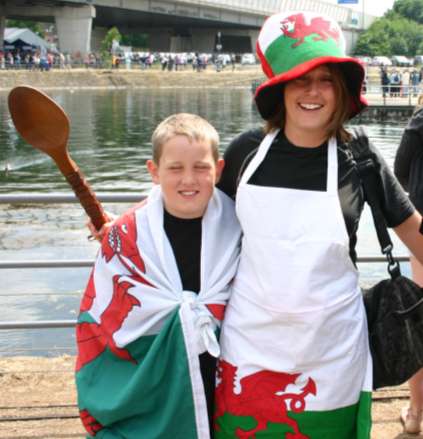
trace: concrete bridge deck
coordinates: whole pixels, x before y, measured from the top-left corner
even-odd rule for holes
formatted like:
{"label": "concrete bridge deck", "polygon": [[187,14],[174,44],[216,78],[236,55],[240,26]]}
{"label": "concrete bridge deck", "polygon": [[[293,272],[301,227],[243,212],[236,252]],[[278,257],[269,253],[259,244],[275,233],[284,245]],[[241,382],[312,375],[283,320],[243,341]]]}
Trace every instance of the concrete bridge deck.
{"label": "concrete bridge deck", "polygon": [[123,33],[145,33],[149,35],[149,49],[159,51],[193,50],[198,51],[213,51],[216,45],[215,39],[218,31],[222,33],[222,44],[226,52],[251,52],[255,45],[259,30],[266,17],[276,12],[301,9],[323,13],[332,17],[341,24],[346,34],[347,52],[354,46],[359,30],[368,27],[375,18],[369,15],[357,14],[347,7],[318,0],[302,0],[300,6],[298,0],[116,0],[1,0],[0,5],[0,36],[4,33],[5,19],[32,19],[43,22],[55,22],[61,51],[73,53],[78,51],[84,54],[97,49],[109,28],[115,25]]}

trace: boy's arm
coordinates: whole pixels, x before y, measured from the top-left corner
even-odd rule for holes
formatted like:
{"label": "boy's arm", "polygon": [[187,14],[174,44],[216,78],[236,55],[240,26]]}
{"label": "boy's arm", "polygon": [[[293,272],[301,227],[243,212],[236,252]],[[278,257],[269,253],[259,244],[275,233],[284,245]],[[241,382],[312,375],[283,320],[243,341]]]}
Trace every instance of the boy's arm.
{"label": "boy's arm", "polygon": [[105,212],[107,221],[106,222],[101,228],[100,230],[97,230],[89,217],[86,223],[86,225],[90,231],[90,235],[87,236],[88,240],[96,240],[100,242],[102,241],[104,237],[108,232],[110,228],[118,217],[118,216],[113,214],[109,212]]}
{"label": "boy's arm", "polygon": [[[104,224],[100,230],[97,230],[89,218],[87,220],[86,225],[90,232],[90,235],[88,236],[88,240],[96,240],[102,242],[103,239],[107,234],[110,228],[114,223],[119,216],[107,211],[105,213],[108,221]],[[147,201],[145,198],[144,200],[137,204],[137,207],[143,206]]]}

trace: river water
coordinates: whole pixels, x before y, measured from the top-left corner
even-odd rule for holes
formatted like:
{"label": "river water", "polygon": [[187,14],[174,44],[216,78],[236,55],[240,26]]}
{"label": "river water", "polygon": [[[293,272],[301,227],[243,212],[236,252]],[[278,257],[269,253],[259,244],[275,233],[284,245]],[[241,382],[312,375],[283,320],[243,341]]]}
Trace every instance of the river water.
{"label": "river water", "polygon": [[[183,111],[196,113],[208,119],[217,129],[221,137],[221,152],[238,133],[261,124],[261,120],[253,105],[250,89],[186,89],[54,91],[48,93],[64,108],[71,121],[71,130],[68,147],[72,157],[86,175],[94,190],[98,192],[129,192],[144,195],[151,186],[144,162],[150,155],[150,136],[157,123],[170,114]],[[78,205],[51,205],[13,206],[0,204],[0,260],[92,259],[99,248],[97,242],[87,242],[84,213]],[[89,273],[89,269],[2,269],[1,273],[2,285],[0,296],[1,321],[76,319],[80,299]],[[32,192],[69,192],[69,188],[49,157],[41,153],[21,140],[14,127],[7,109],[7,94],[0,94],[0,194]],[[0,355],[55,355],[63,353],[74,353],[74,330],[64,329],[32,330],[0,331]],[[398,120],[388,124],[364,123],[368,134],[391,166],[406,120]],[[367,209],[360,225],[358,248],[359,255],[379,255],[378,246]],[[384,264],[360,264],[363,282],[371,282],[386,275]],[[125,205],[107,205],[105,209],[118,213],[126,209]],[[406,254],[404,247],[396,239],[396,254]],[[408,264],[402,264],[404,273],[409,274]],[[5,173],[6,164],[11,170]]]}

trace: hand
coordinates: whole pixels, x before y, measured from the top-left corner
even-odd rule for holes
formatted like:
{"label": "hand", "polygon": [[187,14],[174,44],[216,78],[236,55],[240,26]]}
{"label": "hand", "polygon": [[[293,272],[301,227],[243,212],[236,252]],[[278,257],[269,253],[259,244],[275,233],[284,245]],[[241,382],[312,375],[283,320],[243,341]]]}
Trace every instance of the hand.
{"label": "hand", "polygon": [[110,228],[118,217],[118,216],[113,214],[109,212],[105,212],[106,216],[106,223],[102,226],[100,230],[97,230],[92,223],[90,219],[87,220],[86,225],[90,231],[90,235],[88,237],[89,240],[96,240],[100,242],[102,241],[104,237],[108,232]]}

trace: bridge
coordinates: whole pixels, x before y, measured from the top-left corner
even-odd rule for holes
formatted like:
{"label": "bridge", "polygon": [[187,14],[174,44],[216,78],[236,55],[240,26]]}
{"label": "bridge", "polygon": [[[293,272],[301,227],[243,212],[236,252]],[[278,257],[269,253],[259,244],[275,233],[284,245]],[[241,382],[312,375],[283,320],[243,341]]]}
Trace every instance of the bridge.
{"label": "bridge", "polygon": [[[83,54],[98,49],[109,27],[116,26],[122,34],[127,32],[148,34],[150,50],[157,51],[199,51],[212,52],[216,44],[216,35],[220,31],[223,50],[229,52],[252,52],[261,26],[266,17],[276,12],[284,10],[309,10],[324,13],[336,19],[346,32],[347,52],[354,46],[359,30],[368,26],[374,18],[353,13],[350,9],[320,0],[0,0],[0,35],[4,35],[5,19],[30,19],[38,21],[55,23],[59,40],[59,49],[63,52],[79,52]],[[1,45],[4,38],[0,38]]]}

